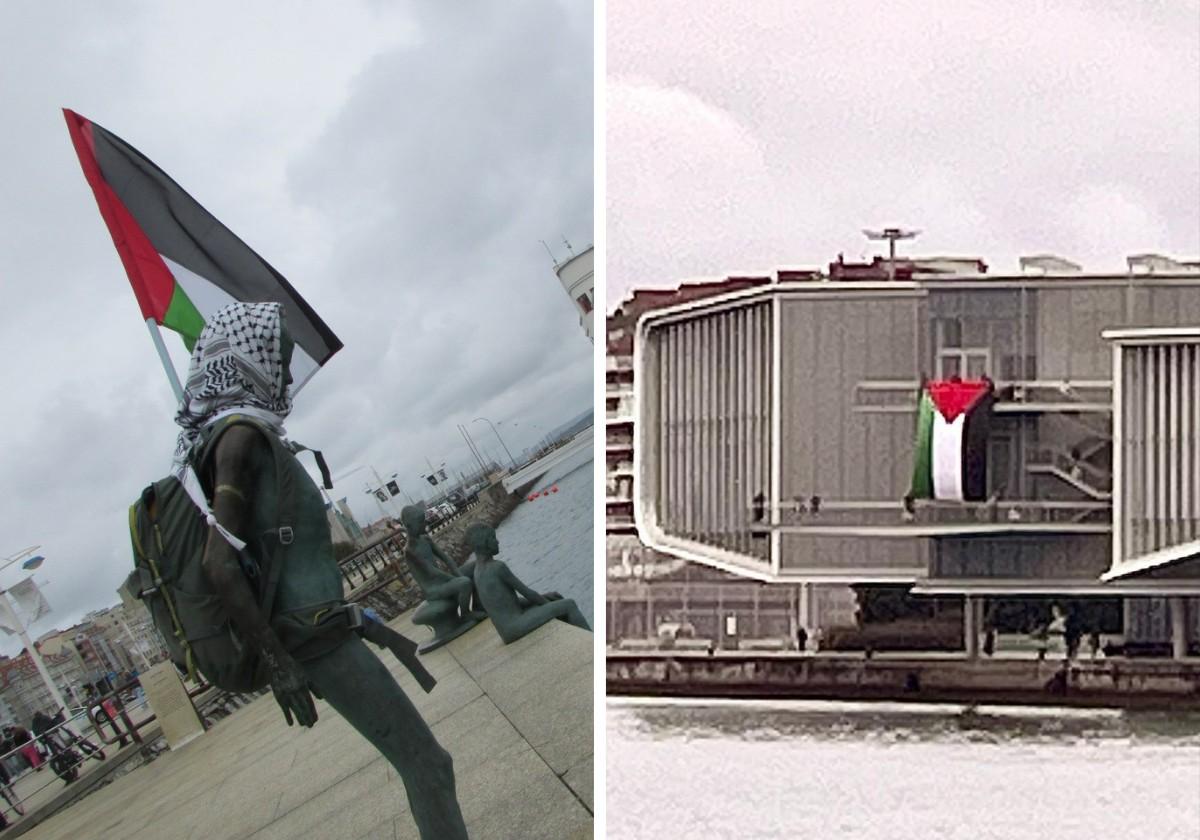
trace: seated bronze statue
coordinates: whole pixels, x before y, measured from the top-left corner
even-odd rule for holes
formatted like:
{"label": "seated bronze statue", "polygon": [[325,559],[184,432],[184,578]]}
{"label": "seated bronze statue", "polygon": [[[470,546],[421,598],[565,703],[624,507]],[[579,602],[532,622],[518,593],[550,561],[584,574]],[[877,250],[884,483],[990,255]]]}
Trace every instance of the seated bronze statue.
{"label": "seated bronze statue", "polygon": [[[289,725],[313,726],[318,718],[313,696],[322,697],[389,760],[402,780],[413,819],[423,840],[464,840],[467,836],[457,798],[452,760],[394,678],[356,632],[335,633],[317,647],[301,647],[286,631],[289,626],[313,626],[345,613],[343,582],[333,551],[323,499],[308,473],[292,453],[279,463],[287,481],[293,482],[289,510],[279,509],[275,448],[284,434],[283,421],[291,409],[289,370],[294,344],[285,327],[281,306],[275,303],[236,303],[218,310],[208,321],[194,348],[178,422],[183,428],[177,447],[177,464],[188,461],[203,435],[213,434],[199,477],[212,496],[209,533],[202,570],[226,608],[239,637],[258,651],[275,697]],[[278,575],[277,592],[269,614],[261,608],[244,564],[265,562],[249,552],[275,539],[286,546],[286,561],[271,570]],[[393,649],[428,690],[434,682],[407,649],[416,646],[379,622],[365,622],[363,636]],[[246,552],[239,552],[222,532],[230,533],[247,542]],[[215,426],[233,413],[256,421]]]}
{"label": "seated bronze statue", "polygon": [[[473,590],[470,567],[461,570],[426,533],[425,508],[420,505],[408,505],[401,510],[401,519],[408,536],[404,557],[407,565],[426,600],[414,613],[413,621],[431,628],[434,636],[419,646],[420,653],[431,651],[465,632],[486,617],[485,613],[471,610]],[[449,572],[437,567],[438,558],[444,563]]]}
{"label": "seated bronze statue", "polygon": [[509,568],[507,564],[494,558],[500,552],[495,530],[485,524],[475,524],[468,529],[467,538],[474,553],[473,566],[474,583],[479,599],[501,638],[508,645],[553,619],[558,619],[590,631],[589,625],[574,601],[560,596],[556,593],[539,593],[524,584]]}

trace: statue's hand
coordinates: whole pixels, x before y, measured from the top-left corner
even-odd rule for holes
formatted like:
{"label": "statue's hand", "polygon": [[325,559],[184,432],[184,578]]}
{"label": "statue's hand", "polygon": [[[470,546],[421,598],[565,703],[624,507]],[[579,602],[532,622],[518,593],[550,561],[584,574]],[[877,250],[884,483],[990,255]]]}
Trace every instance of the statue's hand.
{"label": "statue's hand", "polygon": [[271,663],[270,682],[273,694],[282,711],[289,726],[293,726],[293,719],[303,727],[312,727],[318,718],[313,700],[313,695],[303,671],[295,661],[288,657],[284,660]]}

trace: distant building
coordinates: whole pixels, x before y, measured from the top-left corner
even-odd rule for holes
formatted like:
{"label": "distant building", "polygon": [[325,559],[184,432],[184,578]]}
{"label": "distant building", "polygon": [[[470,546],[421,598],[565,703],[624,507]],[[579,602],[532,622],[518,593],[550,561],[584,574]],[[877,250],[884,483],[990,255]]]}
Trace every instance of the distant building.
{"label": "distant building", "polygon": [[593,273],[593,247],[589,246],[585,251],[556,266],[556,273],[566,292],[579,314],[580,324],[589,339],[594,342],[593,331],[594,286]]}
{"label": "distant building", "polygon": [[85,622],[90,623],[89,632],[106,661],[118,665],[127,670],[144,670],[148,665],[167,657],[166,648],[146,609],[141,603],[136,602],[130,606],[119,605],[85,616]]}
{"label": "distant building", "polygon": [[[0,659],[0,695],[7,707],[7,713],[23,725],[28,726],[34,713],[40,711],[53,712],[56,705],[28,653],[24,649],[18,657]],[[48,672],[60,692],[68,702],[82,700],[80,688],[84,681],[84,670],[77,654],[69,649],[69,644],[61,647],[39,645],[40,654]],[[48,649],[58,650],[52,653]]]}
{"label": "distant building", "polygon": [[348,537],[348,541],[356,544],[362,541],[364,537],[363,530],[356,520],[348,504],[347,499],[343,498],[337,502],[336,506],[331,512],[339,527]]}
{"label": "distant building", "polygon": [[[636,292],[609,318],[606,376],[609,643],[654,638],[662,626],[686,625],[719,647],[796,641],[823,632],[860,630],[876,595],[928,603],[934,616],[948,602],[959,623],[959,647],[974,655],[984,626],[1016,634],[1027,617],[1059,602],[1129,655],[1189,656],[1200,653],[1200,329],[1200,265],[1141,253],[1130,258],[1128,269],[1096,274],[1051,254],[1023,258],[1017,272],[992,273],[980,259],[945,258],[830,264],[828,270],[793,271]],[[978,449],[987,478],[981,502],[913,498],[919,399],[924,379],[992,382],[989,430]]]}

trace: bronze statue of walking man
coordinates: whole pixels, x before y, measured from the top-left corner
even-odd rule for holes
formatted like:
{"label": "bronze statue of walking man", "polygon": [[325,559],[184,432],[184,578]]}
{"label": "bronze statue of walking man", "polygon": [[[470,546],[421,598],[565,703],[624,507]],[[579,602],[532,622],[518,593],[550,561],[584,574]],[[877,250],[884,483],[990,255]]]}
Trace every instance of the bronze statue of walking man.
{"label": "bronze statue of walking man", "polygon": [[[283,322],[282,307],[273,303],[234,303],[218,311],[206,325],[193,350],[182,407],[176,420],[182,427],[176,458],[187,458],[210,426],[234,413],[255,422],[229,424],[217,431],[199,472],[218,526],[211,527],[202,567],[223,602],[241,639],[260,653],[274,695],[289,725],[313,726],[317,719],[313,697],[323,698],[386,757],[401,777],[413,817],[423,840],[461,840],[467,836],[456,794],[452,760],[388,670],[357,634],[348,631],[300,641],[293,629],[320,626],[344,604],[342,577],[334,559],[324,503],[317,487],[293,454],[280,465],[283,480],[295,482],[290,511],[278,511],[276,460],[268,435],[284,436],[282,422],[291,409],[289,370],[294,344]],[[260,548],[272,539],[286,543],[286,560],[278,570],[278,585],[270,615],[263,614],[247,572],[271,553]],[[415,660],[412,643],[382,625],[369,623],[371,641],[390,646],[429,690],[433,682]],[[249,544],[241,554],[219,533],[230,532]]]}

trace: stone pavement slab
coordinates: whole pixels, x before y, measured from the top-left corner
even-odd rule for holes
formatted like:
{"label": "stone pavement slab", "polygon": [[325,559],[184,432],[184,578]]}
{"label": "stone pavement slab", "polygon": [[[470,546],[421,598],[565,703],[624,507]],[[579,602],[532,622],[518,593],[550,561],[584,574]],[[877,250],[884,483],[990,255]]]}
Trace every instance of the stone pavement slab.
{"label": "stone pavement slab", "polygon": [[[417,837],[401,782],[389,764],[324,702],[318,701],[319,722],[311,731],[288,726],[269,694],[231,715],[201,737],[120,778],[23,834],[30,840],[76,840],[80,838],[119,838],[125,840],[260,840],[318,838],[399,840]],[[471,838],[506,840],[554,840],[592,837],[593,722],[592,635],[555,620],[514,645],[504,646],[487,620],[450,644],[421,658],[440,683],[428,696],[388,652],[382,658],[454,759],[458,794]],[[419,640],[428,634],[405,615],[391,623],[397,630]]]}

